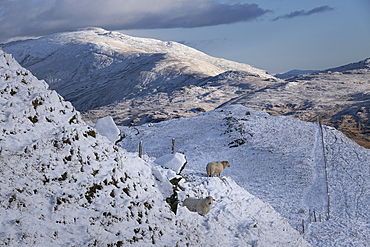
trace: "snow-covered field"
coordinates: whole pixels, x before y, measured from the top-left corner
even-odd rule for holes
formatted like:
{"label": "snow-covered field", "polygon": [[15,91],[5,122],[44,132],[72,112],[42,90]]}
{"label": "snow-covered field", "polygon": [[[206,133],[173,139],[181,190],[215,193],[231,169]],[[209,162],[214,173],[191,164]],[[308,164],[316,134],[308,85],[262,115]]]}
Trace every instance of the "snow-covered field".
{"label": "snow-covered field", "polygon": [[[191,180],[195,177],[206,177],[206,164],[211,161],[228,160],[232,166],[226,168],[223,173],[224,179],[231,179],[252,194],[269,204],[288,221],[293,228],[298,230],[306,240],[314,246],[367,246],[370,241],[370,209],[369,205],[370,195],[370,152],[346,137],[334,128],[323,126],[323,136],[319,124],[301,121],[293,118],[279,116],[273,117],[265,113],[251,110],[241,105],[232,105],[195,116],[142,126],[120,128],[124,138],[118,145],[133,152],[138,150],[138,142],[143,141],[143,153],[151,157],[159,157],[171,151],[171,140],[175,138],[175,150],[186,155],[188,163],[182,174]],[[302,219],[305,228],[303,233]]]}
{"label": "snow-covered field", "polygon": [[[0,157],[1,166],[0,175],[0,245],[17,246],[125,246],[129,244],[140,246],[152,245],[157,246],[309,246],[301,234],[289,225],[288,221],[279,214],[268,204],[248,192],[228,177],[216,178],[207,178],[200,174],[187,174],[178,183],[178,198],[180,202],[175,215],[166,201],[169,183],[168,178],[181,178],[173,171],[162,168],[155,163],[155,158],[147,156],[143,159],[138,158],[136,153],[129,152],[117,146],[89,125],[85,124],[80,115],[69,102],[65,102],[55,91],[50,91],[45,81],[40,81],[27,70],[23,68],[9,55],[0,50],[0,104],[1,108]],[[216,199],[211,212],[204,217],[192,212],[181,206],[181,201],[188,196],[205,196],[210,194]],[[104,133],[114,133],[114,129]]]}

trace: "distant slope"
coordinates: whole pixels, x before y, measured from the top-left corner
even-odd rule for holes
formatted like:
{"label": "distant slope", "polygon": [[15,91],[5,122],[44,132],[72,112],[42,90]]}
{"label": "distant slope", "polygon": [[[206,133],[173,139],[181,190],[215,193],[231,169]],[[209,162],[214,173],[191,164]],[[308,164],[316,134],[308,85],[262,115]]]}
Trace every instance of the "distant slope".
{"label": "distant slope", "polygon": [[316,70],[301,70],[295,69],[284,73],[276,74],[274,76],[281,79],[286,79],[294,76],[298,76],[299,75],[312,73],[318,71]]}
{"label": "distant slope", "polygon": [[364,60],[339,67],[312,73],[313,74],[300,75],[286,79],[284,83],[277,84],[273,86],[268,86],[260,90],[251,93],[247,92],[236,97],[225,104],[242,104],[253,109],[265,111],[273,115],[283,115],[290,116],[304,120],[309,120],[319,114],[324,124],[337,128],[359,144],[370,149],[370,58]]}
{"label": "distant slope", "polygon": [[240,187],[231,179],[224,180],[194,176],[192,181],[180,180],[182,190],[178,190],[180,202],[188,196],[212,195],[216,199],[210,213],[203,217],[179,205],[177,213],[172,212],[166,200],[164,190],[169,188],[173,192],[172,185],[167,178],[175,173],[157,166],[151,161],[146,162],[135,154],[119,148],[83,121],[78,111],[54,91],[50,90],[44,81],[40,81],[17,63],[11,55],[4,53],[0,48],[0,165],[0,246],[9,246],[183,246],[311,246],[280,215],[267,204]]}
{"label": "distant slope", "polygon": [[167,93],[161,92],[123,100],[107,106],[97,108],[84,113],[83,116],[88,122],[96,122],[98,118],[105,117],[107,114],[113,116],[116,123],[120,125],[130,126],[131,125],[141,125],[145,123],[153,123],[176,118],[187,117],[199,114],[199,113],[215,109],[224,103],[243,94],[252,93],[280,83],[277,79],[270,78],[266,80],[247,72],[233,71],[228,71],[214,77],[209,78],[196,87],[196,85],[184,86],[179,89]]}
{"label": "distant slope", "polygon": [[[118,145],[130,151],[137,151],[139,141],[143,141],[143,152],[151,156],[160,156],[171,151],[171,140],[175,138],[175,150],[186,155],[188,163],[183,172],[190,181],[195,175],[206,177],[206,166],[207,162],[226,160],[230,162],[230,166],[223,171],[221,180],[232,178],[241,186],[271,205],[278,212],[286,218],[294,229],[298,229],[304,238],[313,246],[321,247],[336,246],[367,246],[370,241],[370,208],[369,204],[370,196],[370,150],[363,148],[332,127],[323,126],[323,134],[317,123],[304,122],[293,118],[281,116],[273,117],[266,113],[255,111],[240,105],[231,105],[195,116],[158,123],[132,127],[120,127],[124,138]],[[303,234],[302,221],[304,220],[305,229]],[[328,183],[329,201],[327,192]]]}
{"label": "distant slope", "polygon": [[256,69],[249,65],[212,57],[187,46],[174,42],[167,42],[151,39],[131,37],[117,32],[110,32],[100,28],[88,28],[77,31],[61,33],[46,36],[38,39],[14,42],[2,45],[3,50],[13,55],[20,64],[36,75],[39,79],[43,79],[55,90],[67,100],[72,102],[78,111],[85,111],[108,105],[120,100],[155,94],[159,92],[169,93],[182,87],[192,85],[199,85],[207,79],[230,70],[247,72],[265,79],[273,77],[262,70]]}
{"label": "distant slope", "polygon": [[322,71],[327,73],[336,72],[341,72],[349,74],[350,73],[360,74],[365,73],[369,73],[370,67],[370,58],[367,58],[367,59],[357,62],[352,63],[345,65],[333,68],[332,68]]}

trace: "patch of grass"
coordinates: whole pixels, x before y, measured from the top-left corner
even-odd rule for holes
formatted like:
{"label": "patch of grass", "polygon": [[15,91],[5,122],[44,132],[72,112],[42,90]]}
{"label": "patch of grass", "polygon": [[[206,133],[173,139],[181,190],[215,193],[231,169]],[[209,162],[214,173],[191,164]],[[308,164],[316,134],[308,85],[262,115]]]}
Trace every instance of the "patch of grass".
{"label": "patch of grass", "polygon": [[112,174],[112,178],[111,176],[112,180],[111,185],[112,183],[115,187],[119,188],[118,185],[118,181],[116,180],[115,179],[113,175]]}
{"label": "patch of grass", "polygon": [[66,156],[65,159],[65,164],[66,162],[67,161],[71,161],[72,160],[72,156],[70,155],[71,156]]}
{"label": "patch of grass", "polygon": [[43,104],[43,101],[38,99],[36,99],[32,101],[32,106],[33,104],[34,109],[38,108],[36,107]]}
{"label": "patch of grass", "polygon": [[95,158],[98,162],[99,161],[99,157],[98,153],[94,152]]}
{"label": "patch of grass", "polygon": [[11,196],[8,201],[10,205],[13,201],[17,200],[16,199],[16,195],[15,194],[11,195]]}
{"label": "patch of grass", "polygon": [[127,179],[131,179],[126,172],[124,172],[125,178],[120,177],[120,181],[123,183],[127,181]]}
{"label": "patch of grass", "polygon": [[228,144],[229,148],[234,148],[239,146],[245,144],[246,140],[244,138],[240,138],[240,139],[235,140],[231,142]]}
{"label": "patch of grass", "polygon": [[64,138],[63,143],[71,145],[71,140],[70,142],[69,138],[66,139],[65,140]]}
{"label": "patch of grass", "polygon": [[150,210],[152,207],[152,205],[150,203],[146,202],[144,202],[144,206]]}
{"label": "patch of grass", "polygon": [[87,202],[92,203],[92,198],[94,198],[94,194],[98,191],[96,190],[100,190],[104,187],[103,186],[99,184],[95,184],[95,182],[92,187],[91,186],[87,192],[86,191],[85,198],[89,201]]}
{"label": "patch of grass", "polygon": [[83,135],[86,137],[87,137],[87,135],[91,136],[95,138],[96,138],[96,132],[94,130],[90,130],[86,132],[87,133]]}
{"label": "patch of grass", "polygon": [[44,175],[44,179],[42,180],[44,184],[45,186],[45,184],[50,182],[50,179],[46,177],[45,173]]}
{"label": "patch of grass", "polygon": [[124,188],[123,187],[123,191],[128,195],[126,196],[130,196],[129,189],[128,187]]}
{"label": "patch of grass", "polygon": [[94,170],[94,168],[92,174],[95,178],[95,175],[100,171],[98,170]]}
{"label": "patch of grass", "polygon": [[58,181],[65,181],[67,178],[67,172],[65,172],[60,176],[62,177],[58,178]]}
{"label": "patch of grass", "polygon": [[33,123],[37,123],[38,121],[38,119],[36,115],[33,117],[31,117],[31,116],[27,118]]}
{"label": "patch of grass", "polygon": [[77,114],[73,115],[73,117],[69,120],[69,124],[75,123],[76,125],[78,123]]}

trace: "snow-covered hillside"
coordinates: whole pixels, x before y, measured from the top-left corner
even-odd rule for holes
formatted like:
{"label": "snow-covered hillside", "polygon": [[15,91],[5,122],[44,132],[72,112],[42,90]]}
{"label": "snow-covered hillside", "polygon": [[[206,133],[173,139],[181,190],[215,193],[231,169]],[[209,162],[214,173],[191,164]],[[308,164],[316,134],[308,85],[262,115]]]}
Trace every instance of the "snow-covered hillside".
{"label": "snow-covered hillside", "polygon": [[112,32],[99,28],[88,28],[72,32],[66,32],[42,37],[38,39],[14,42],[2,45],[3,50],[13,55],[20,64],[29,70],[40,79],[44,79],[49,85],[67,100],[73,103],[77,110],[82,111],[92,110],[97,107],[105,106],[117,101],[159,92],[168,93],[185,86],[201,84],[206,79],[230,70],[247,72],[265,79],[273,77],[262,70],[256,69],[249,65],[212,57],[184,45],[174,42],[165,42],[153,39],[137,38],[125,35],[118,32]]}
{"label": "snow-covered hillside", "polygon": [[301,70],[295,69],[284,73],[275,74],[274,76],[281,79],[285,79],[295,76],[306,74],[308,74],[316,72],[316,70]]}
{"label": "snow-covered hillside", "polygon": [[[0,138],[0,244],[10,246],[125,246],[129,244],[140,246],[232,246],[310,246],[300,234],[268,204],[263,202],[239,186],[230,177],[208,178],[200,174],[189,174],[183,179],[172,171],[156,165],[153,158],[146,156],[146,161],[137,157],[137,153],[131,153],[115,145],[83,121],[78,111],[54,91],[49,90],[45,81],[40,81],[27,70],[23,68],[9,55],[0,50],[0,121],[1,125]],[[216,199],[209,214],[203,217],[181,206],[181,201],[188,196],[205,196],[212,195]],[[166,201],[171,183],[171,177],[179,181],[177,193],[180,203],[175,215]]]}
{"label": "snow-covered hillside", "polygon": [[370,64],[370,58],[364,60],[339,67],[304,75],[297,76],[286,79],[284,83],[280,83],[265,87],[260,90],[242,93],[223,105],[232,104],[241,104],[253,109],[261,111],[265,111],[273,115],[284,115],[294,117],[305,121],[317,115],[321,116],[323,123],[336,128],[361,145],[367,148],[370,148]]}
{"label": "snow-covered hillside", "polygon": [[[171,151],[171,140],[175,138],[175,150],[186,155],[188,163],[183,172],[185,177],[206,176],[206,166],[207,162],[226,160],[232,165],[226,168],[222,174],[272,206],[278,212],[287,219],[292,227],[299,230],[306,240],[314,246],[367,246],[370,242],[370,150],[363,148],[332,127],[323,126],[322,131],[318,123],[304,122],[293,118],[281,116],[273,117],[266,113],[255,111],[240,105],[231,105],[195,116],[135,127],[121,127],[121,132],[124,138],[118,145],[130,151],[137,151],[139,142],[143,141],[143,153],[156,157]],[[302,219],[305,228],[303,233]]]}
{"label": "snow-covered hillside", "polygon": [[48,84],[79,110],[83,119],[93,124],[101,117],[112,116],[116,124],[128,126],[191,116],[229,104],[241,104],[255,110],[265,111],[273,115],[284,115],[306,120],[319,114],[325,124],[336,128],[362,146],[370,148],[370,111],[369,107],[370,73],[369,59],[330,69],[288,78],[284,81],[269,75],[265,71],[254,68],[249,65],[212,57],[179,43],[132,37],[116,32],[110,32],[100,28],[87,28],[76,31],[54,34],[31,40],[13,42],[2,45],[4,50],[14,55],[18,62]]}
{"label": "snow-covered hillside", "polygon": [[234,98],[238,98],[242,94],[252,93],[263,89],[267,87],[271,87],[281,84],[276,79],[262,79],[247,72],[228,71],[219,75],[209,79],[201,86],[190,85],[168,93],[160,93],[147,95],[130,99],[122,100],[111,105],[98,108],[83,114],[84,119],[89,122],[95,122],[100,118],[104,117],[108,114],[111,114],[117,124],[126,126],[135,125],[141,125],[145,123],[153,123],[176,118],[193,116],[203,112],[212,110],[229,101]]}
{"label": "snow-covered hillside", "polygon": [[348,74],[356,74],[369,73],[370,67],[370,58],[367,58],[367,59],[357,62],[352,63],[338,67],[328,69],[323,71],[324,72],[330,72],[328,73],[335,72],[342,72]]}

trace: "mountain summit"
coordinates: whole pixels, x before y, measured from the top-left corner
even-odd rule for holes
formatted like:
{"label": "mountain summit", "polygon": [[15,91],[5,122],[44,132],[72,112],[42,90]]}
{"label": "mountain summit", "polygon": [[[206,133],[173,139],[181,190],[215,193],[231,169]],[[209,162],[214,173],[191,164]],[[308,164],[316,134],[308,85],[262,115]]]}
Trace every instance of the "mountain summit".
{"label": "mountain summit", "polygon": [[185,86],[198,85],[208,78],[213,77],[230,70],[241,71],[263,78],[272,78],[266,71],[254,68],[249,65],[212,57],[194,49],[175,42],[166,42],[153,39],[132,37],[118,32],[112,32],[99,28],[86,28],[75,31],[53,34],[36,39],[13,42],[3,45],[3,50],[13,55],[22,66],[28,69],[37,77],[44,80],[50,85],[51,89],[55,90],[67,100],[72,102],[76,109],[82,112],[111,104],[117,101],[160,92],[168,93]]}

